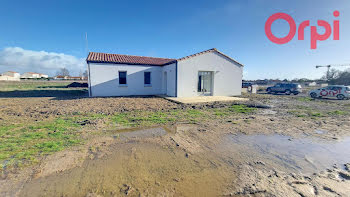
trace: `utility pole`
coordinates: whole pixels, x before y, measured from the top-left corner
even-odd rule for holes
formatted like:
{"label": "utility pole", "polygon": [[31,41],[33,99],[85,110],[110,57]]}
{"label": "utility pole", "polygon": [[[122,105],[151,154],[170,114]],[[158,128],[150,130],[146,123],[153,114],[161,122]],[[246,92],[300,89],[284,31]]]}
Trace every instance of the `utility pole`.
{"label": "utility pole", "polygon": [[85,48],[87,55],[89,51],[88,50],[88,36],[86,31],[85,36],[85,42],[86,46],[85,47],[87,48]]}

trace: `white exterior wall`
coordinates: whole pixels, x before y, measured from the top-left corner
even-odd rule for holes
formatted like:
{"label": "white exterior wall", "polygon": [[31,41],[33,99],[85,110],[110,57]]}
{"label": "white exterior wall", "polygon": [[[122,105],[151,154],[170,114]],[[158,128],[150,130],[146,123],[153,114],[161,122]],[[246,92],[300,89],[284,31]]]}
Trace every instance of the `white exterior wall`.
{"label": "white exterior wall", "polygon": [[25,73],[21,75],[21,78],[40,78],[40,75],[37,73]]}
{"label": "white exterior wall", "polygon": [[20,78],[20,73],[14,72],[5,72],[1,75],[8,76],[16,78]]}
{"label": "white exterior wall", "polygon": [[[161,67],[163,68],[162,81],[162,94],[169,95],[167,96],[175,97],[176,95],[176,63],[175,63]],[[167,78],[166,80],[164,76],[166,71]],[[165,89],[165,85],[167,86]],[[164,81],[167,80],[167,82]]]}
{"label": "white exterior wall", "polygon": [[198,85],[198,71],[213,71],[213,96],[230,96],[241,95],[242,76],[243,72],[243,67],[235,63],[227,58],[216,52],[211,52],[192,57],[182,60],[178,61],[178,72],[177,97],[192,97],[199,96],[197,91]]}
{"label": "white exterior wall", "polygon": [[20,81],[20,78],[19,77],[15,77],[3,75],[0,75],[0,81]]}
{"label": "white exterior wall", "polygon": [[[162,81],[163,67],[159,66],[141,65],[114,64],[89,63],[90,70],[89,77],[89,84],[91,91],[91,96],[119,96],[142,95],[152,95],[163,94],[163,85]],[[127,86],[123,85],[119,85],[119,71],[127,71]],[[144,72],[151,72],[151,86],[144,86]]]}

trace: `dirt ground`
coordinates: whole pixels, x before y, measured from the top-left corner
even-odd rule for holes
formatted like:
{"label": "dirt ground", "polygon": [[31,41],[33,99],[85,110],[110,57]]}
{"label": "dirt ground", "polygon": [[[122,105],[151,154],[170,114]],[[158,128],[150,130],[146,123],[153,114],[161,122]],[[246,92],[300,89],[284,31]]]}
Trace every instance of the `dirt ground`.
{"label": "dirt ground", "polygon": [[0,97],[0,124],[46,120],[65,115],[84,114],[110,114],[137,111],[160,111],[169,112],[176,110],[196,109],[204,113],[198,116],[204,116],[213,112],[217,116],[211,116],[203,121],[189,122],[177,121],[158,123],[146,128],[105,131],[103,123],[83,128],[85,143],[42,157],[37,163],[2,174],[0,181],[0,196],[183,196],[350,196],[350,159],[346,158],[347,152],[341,154],[337,157],[317,157],[321,152],[311,152],[304,156],[299,156],[298,148],[282,153],[278,151],[279,147],[265,142],[265,136],[284,140],[302,149],[303,145],[315,143],[327,155],[326,147],[347,147],[347,140],[350,135],[350,100],[314,100],[299,96],[270,95],[264,94],[241,96],[250,99],[246,104],[257,109],[248,113],[224,113],[215,110],[226,108],[236,103],[208,103],[193,105],[180,105],[157,97],[135,98],[23,97]]}

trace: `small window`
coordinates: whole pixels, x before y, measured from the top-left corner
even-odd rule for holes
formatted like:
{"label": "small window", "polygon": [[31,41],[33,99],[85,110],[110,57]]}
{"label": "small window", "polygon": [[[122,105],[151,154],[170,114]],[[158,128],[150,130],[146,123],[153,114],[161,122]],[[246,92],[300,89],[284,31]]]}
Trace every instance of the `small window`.
{"label": "small window", "polygon": [[119,84],[122,85],[126,85],[127,83],[127,72],[125,71],[119,71]]}
{"label": "small window", "polygon": [[151,72],[144,72],[144,84],[147,85],[151,85]]}

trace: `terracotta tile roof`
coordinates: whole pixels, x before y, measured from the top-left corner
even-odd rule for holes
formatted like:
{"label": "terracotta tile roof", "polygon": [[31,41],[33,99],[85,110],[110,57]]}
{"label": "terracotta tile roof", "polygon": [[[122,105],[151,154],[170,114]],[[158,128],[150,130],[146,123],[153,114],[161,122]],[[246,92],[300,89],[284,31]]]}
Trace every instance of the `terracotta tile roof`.
{"label": "terracotta tile roof", "polygon": [[90,52],[87,58],[87,62],[109,63],[132,64],[154,65],[161,66],[175,61],[177,59],[161,58],[150,57],[140,56],[124,55],[116,54],[98,53],[94,52]]}
{"label": "terracotta tile roof", "polygon": [[104,63],[112,63],[129,64],[133,64],[154,65],[161,66],[178,61],[184,60],[193,57],[204,54],[210,52],[216,52],[223,56],[229,60],[241,66],[243,66],[243,65],[232,58],[226,55],[214,48],[207,50],[191,55],[183,57],[178,59],[160,58],[151,57],[139,56],[126,55],[114,54],[100,53],[94,52],[90,52],[86,60],[87,62]]}

